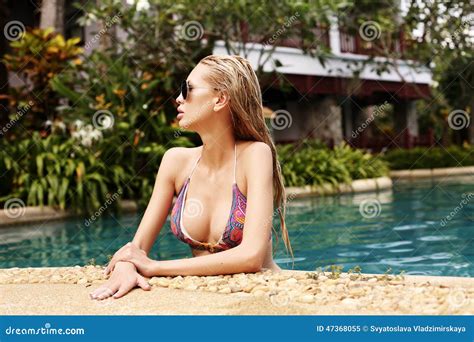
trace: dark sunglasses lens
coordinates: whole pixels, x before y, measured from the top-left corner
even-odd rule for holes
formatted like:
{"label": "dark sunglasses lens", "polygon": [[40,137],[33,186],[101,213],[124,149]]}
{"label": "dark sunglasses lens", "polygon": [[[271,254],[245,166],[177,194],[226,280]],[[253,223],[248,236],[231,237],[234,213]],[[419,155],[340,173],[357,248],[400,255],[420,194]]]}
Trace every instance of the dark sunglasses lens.
{"label": "dark sunglasses lens", "polygon": [[187,98],[187,85],[186,81],[183,81],[181,84],[181,92],[184,100],[185,99]]}

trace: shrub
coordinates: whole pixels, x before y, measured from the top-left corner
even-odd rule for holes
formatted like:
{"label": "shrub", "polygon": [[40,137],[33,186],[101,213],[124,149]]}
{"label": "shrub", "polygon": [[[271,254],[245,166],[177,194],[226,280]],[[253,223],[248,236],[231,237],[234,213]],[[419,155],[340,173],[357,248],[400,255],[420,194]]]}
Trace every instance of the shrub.
{"label": "shrub", "polygon": [[410,149],[394,149],[385,153],[383,159],[389,163],[391,169],[397,170],[404,169],[439,168],[444,167],[453,167],[474,165],[474,147],[467,145],[463,146],[437,147],[428,148],[426,147],[418,147]]}
{"label": "shrub", "polygon": [[65,40],[63,36],[53,32],[52,28],[43,30],[36,28],[25,32],[21,39],[10,43],[11,53],[4,56],[3,60],[8,70],[15,73],[25,83],[21,86],[10,90],[9,102],[11,107],[23,106],[26,102],[32,104],[22,121],[22,125],[28,128],[40,129],[46,120],[54,120],[56,116],[56,111],[60,98],[50,87],[49,81],[67,68],[74,70],[81,62],[80,56],[84,50],[76,45],[80,42],[80,38],[74,38]]}
{"label": "shrub", "polygon": [[388,168],[386,163],[379,158],[366,153],[361,150],[353,149],[344,143],[331,149],[321,142],[312,140],[307,140],[298,146],[291,144],[278,146],[278,154],[286,186],[322,185],[328,183],[335,186],[341,183],[348,183],[355,179],[379,177],[388,174]]}
{"label": "shrub", "polygon": [[9,190],[8,195],[0,198],[1,203],[10,198],[21,198],[28,205],[48,205],[58,207],[62,209],[71,208],[88,212],[98,209],[107,199],[114,192],[126,193],[129,189],[128,184],[129,177],[122,166],[106,163],[88,149],[80,145],[73,139],[65,139],[57,135],[51,135],[44,139],[35,131],[30,139],[25,139],[14,145],[10,144],[3,144],[0,159],[3,163],[2,167],[9,173],[9,184],[2,182],[4,187]]}

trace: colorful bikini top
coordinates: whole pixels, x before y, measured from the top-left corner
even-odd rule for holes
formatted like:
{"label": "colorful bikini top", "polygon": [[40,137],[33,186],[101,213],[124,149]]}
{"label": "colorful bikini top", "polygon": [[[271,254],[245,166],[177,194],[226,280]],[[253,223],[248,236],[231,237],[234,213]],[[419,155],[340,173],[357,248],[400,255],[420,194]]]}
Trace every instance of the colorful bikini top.
{"label": "colorful bikini top", "polygon": [[172,233],[180,240],[190,245],[193,249],[206,250],[212,253],[229,249],[240,244],[242,240],[246,209],[246,204],[247,200],[245,196],[240,190],[236,182],[236,145],[234,145],[234,181],[232,186],[233,190],[232,204],[229,219],[222,235],[217,243],[210,243],[198,241],[189,236],[183,224],[183,215],[186,196],[191,177],[201,157],[196,161],[190,174],[180,191],[171,213],[171,222],[170,222]]}

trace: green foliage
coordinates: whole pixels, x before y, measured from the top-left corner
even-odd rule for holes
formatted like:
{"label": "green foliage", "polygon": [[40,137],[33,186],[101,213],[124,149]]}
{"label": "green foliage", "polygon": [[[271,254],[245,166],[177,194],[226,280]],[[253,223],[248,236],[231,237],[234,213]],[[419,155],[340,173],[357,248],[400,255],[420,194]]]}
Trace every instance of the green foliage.
{"label": "green foliage", "polygon": [[436,147],[430,148],[422,147],[418,147],[410,149],[394,149],[387,152],[383,157],[389,164],[391,169],[397,170],[404,169],[419,169],[430,168],[453,167],[474,165],[474,147],[468,145],[464,146]]}
{"label": "green foliage", "polygon": [[323,43],[323,36],[314,29],[317,25],[329,27],[330,16],[348,1],[321,0],[311,3],[292,0],[275,2],[246,0],[232,1],[192,0],[184,1],[164,0],[147,0],[147,9],[140,9],[137,0],[125,7],[121,0],[104,0],[99,3],[89,3],[85,5],[85,15],[78,21],[83,25],[98,24],[102,28],[116,16],[120,17],[119,27],[128,34],[121,40],[105,39],[114,30],[107,30],[102,40],[104,44],[102,48],[115,55],[119,55],[121,51],[127,51],[127,57],[143,70],[149,70],[160,82],[159,87],[165,100],[174,93],[180,80],[184,78],[201,58],[212,53],[217,40],[224,41],[224,47],[229,54],[240,54],[248,58],[249,46],[240,43],[251,40],[261,44],[261,48],[256,51],[257,70],[261,83],[265,84],[263,78],[263,65],[268,62],[276,46],[287,38],[301,43],[305,52],[323,61],[329,51]]}
{"label": "green foliage", "polygon": [[[135,138],[135,134],[139,134],[137,140],[154,141],[166,141],[175,132],[169,125],[159,104],[162,98],[156,94],[160,80],[156,79],[150,72],[137,68],[130,67],[124,57],[115,59],[101,52],[95,52],[87,58],[81,67],[79,72],[65,72],[51,79],[51,86],[61,96],[69,100],[68,104],[58,108],[63,114],[65,120],[71,122],[77,119],[81,119],[87,122],[92,122],[94,114],[98,111],[103,111],[113,117],[115,133],[124,139],[128,138],[135,147],[138,143]],[[126,137],[127,133],[132,135]]]}
{"label": "green foliage", "polygon": [[388,169],[386,163],[378,158],[361,150],[353,149],[345,143],[337,146],[333,149],[328,148],[325,144],[314,140],[305,140],[299,147],[292,144],[284,145],[278,147],[278,154],[286,186],[295,186],[331,184],[335,186],[341,183],[348,183],[355,179],[379,177],[388,174]]}
{"label": "green foliage", "polygon": [[23,106],[26,102],[32,104],[22,122],[22,126],[39,129],[46,119],[56,119],[56,108],[59,102],[59,96],[50,88],[49,81],[67,68],[74,70],[82,61],[79,57],[84,50],[76,45],[80,42],[80,38],[65,39],[62,35],[55,33],[50,29],[43,30],[36,28],[24,33],[21,39],[10,43],[11,53],[4,56],[3,61],[8,70],[14,73],[24,81],[24,85],[17,88],[12,89],[9,98],[11,107]]}
{"label": "green foliage", "polygon": [[193,146],[188,137],[189,133],[177,131],[174,125],[170,125],[160,104],[163,99],[158,88],[161,81],[150,72],[128,65],[126,58],[119,58],[115,59],[104,53],[96,51],[86,59],[80,69],[81,73],[64,72],[51,80],[52,89],[68,100],[68,104],[58,108],[63,114],[65,121],[71,123],[78,119],[97,125],[99,116],[110,117],[114,124],[110,130],[104,130],[104,140],[100,145],[100,155],[103,160],[112,160],[116,163],[123,166],[131,176],[131,185],[135,197],[144,205],[151,194],[152,188],[161,159],[167,149],[177,146]]}
{"label": "green foliage", "polygon": [[14,145],[2,143],[0,154],[0,158],[2,169],[9,173],[8,182],[2,182],[2,187],[8,194],[0,199],[1,203],[10,198],[17,198],[24,199],[27,205],[48,205],[64,209],[69,208],[91,212],[98,209],[113,193],[126,193],[130,190],[129,183],[130,177],[120,165],[105,162],[96,154],[78,144],[75,140],[71,139],[66,140],[56,135],[51,135],[46,138],[41,138],[35,131],[30,139],[25,139]]}
{"label": "green foliage", "polygon": [[441,75],[440,82],[440,87],[443,91],[449,104],[454,108],[468,111],[467,107],[470,107],[471,117],[474,112],[474,98],[472,85],[474,84],[474,53],[471,49],[471,53],[463,55],[453,58],[452,62],[447,65]]}
{"label": "green foliage", "polygon": [[[138,200],[140,206],[146,205],[151,195],[157,172],[161,159],[167,149],[176,146],[192,146],[185,132],[177,132],[175,127],[165,115],[164,102],[171,106],[164,84],[169,82],[169,77],[141,67],[125,56],[121,58],[111,52],[94,51],[89,57],[82,55],[83,50],[76,47],[78,39],[66,40],[48,30],[35,29],[13,44],[12,55],[5,57],[12,71],[33,54],[40,50],[35,67],[27,68],[26,76],[33,81],[32,93],[22,88],[17,89],[19,95],[26,91],[25,98],[41,98],[44,102],[22,103],[19,120],[23,120],[23,114],[34,114],[36,133],[29,137],[10,133],[2,142],[0,165],[5,172],[0,189],[0,202],[12,197],[23,199],[29,205],[49,205],[90,212],[101,206],[110,194],[120,191],[120,197]],[[82,139],[76,123],[78,119],[85,128],[82,132],[86,137]],[[111,121],[111,127],[103,129],[101,117]],[[51,119],[51,131],[42,129],[47,118]]]}

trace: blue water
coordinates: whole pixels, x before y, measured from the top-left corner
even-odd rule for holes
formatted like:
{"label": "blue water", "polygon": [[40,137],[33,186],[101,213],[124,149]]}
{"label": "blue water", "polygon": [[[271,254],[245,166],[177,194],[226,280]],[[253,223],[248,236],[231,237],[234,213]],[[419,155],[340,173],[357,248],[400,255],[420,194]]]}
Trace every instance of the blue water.
{"label": "blue water", "polygon": [[[390,266],[393,275],[403,271],[407,274],[464,276],[474,276],[474,177],[465,177],[447,181],[419,181],[415,183],[397,182],[392,190],[374,193],[325,197],[313,197],[290,200],[287,212],[287,221],[295,257],[293,269],[312,270],[334,264],[343,266],[345,271],[359,264],[364,273],[385,273]],[[84,265],[91,262],[102,264],[107,262],[107,255],[111,255],[133,237],[142,214],[121,217],[105,217],[86,228],[83,219],[73,219],[66,221],[0,229],[0,268]],[[171,259],[191,257],[190,249],[171,234],[168,220],[149,255],[156,259]],[[290,269],[292,265],[280,239],[274,260],[283,268]]]}

